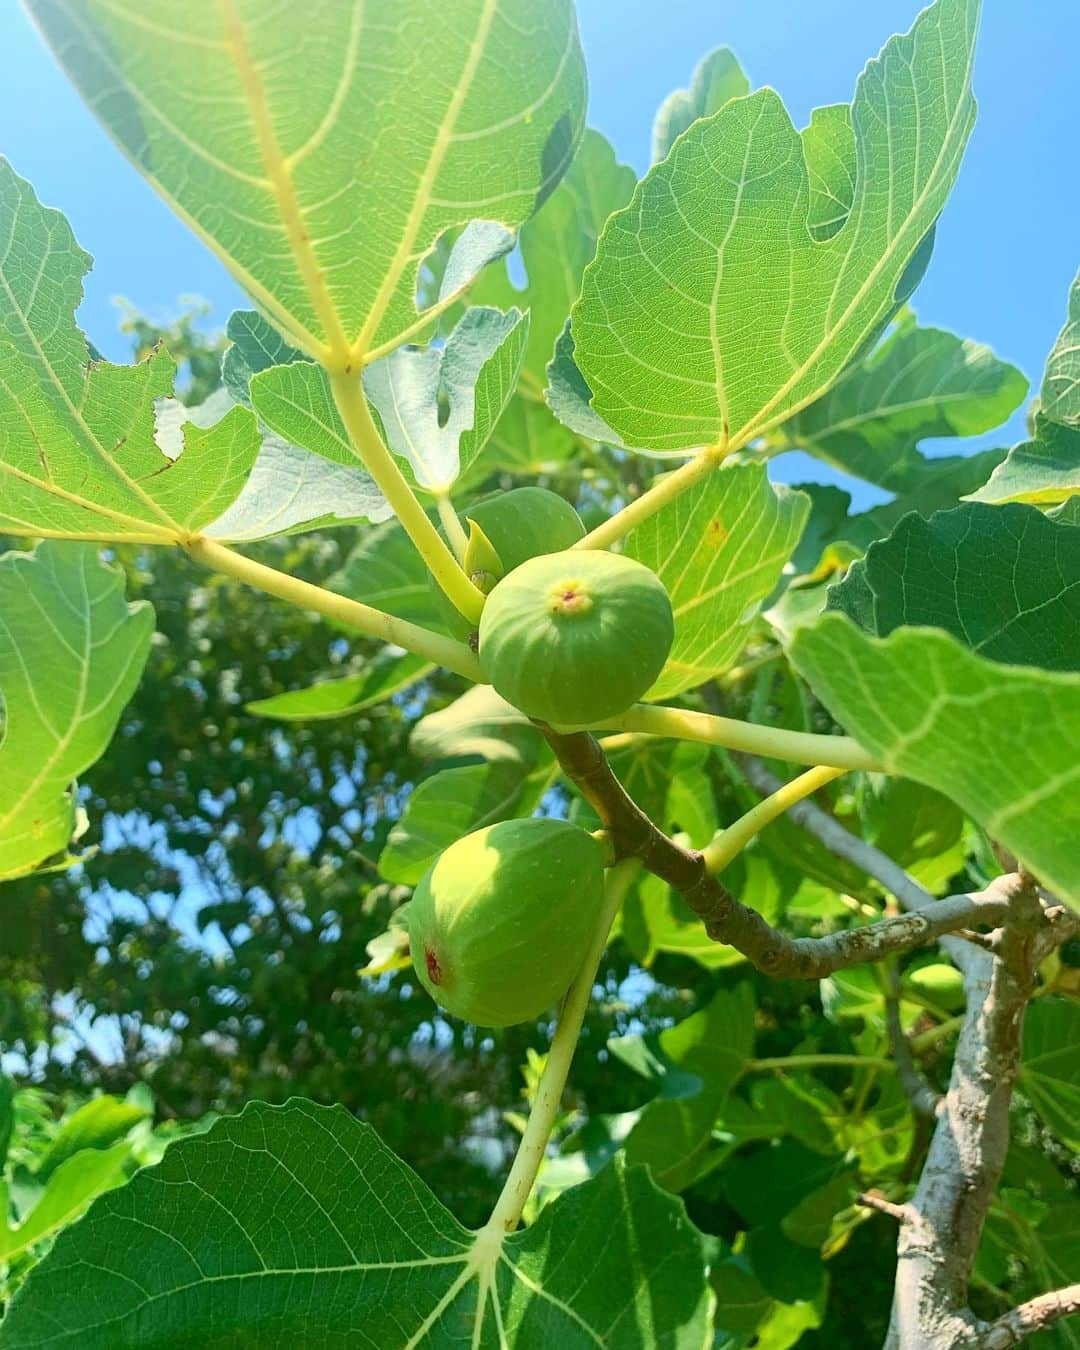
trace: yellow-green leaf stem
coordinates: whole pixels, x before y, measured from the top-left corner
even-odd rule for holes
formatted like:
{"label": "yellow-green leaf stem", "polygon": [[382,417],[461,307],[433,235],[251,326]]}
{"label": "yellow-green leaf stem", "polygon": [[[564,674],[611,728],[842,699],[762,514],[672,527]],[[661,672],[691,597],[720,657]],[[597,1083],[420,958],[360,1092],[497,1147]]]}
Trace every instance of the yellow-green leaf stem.
{"label": "yellow-green leaf stem", "polygon": [[463,565],[468,542],[468,538],[462,526],[449,493],[443,492],[436,495],[436,504],[440,520],[451,548],[459,563]]}
{"label": "yellow-green leaf stem", "polygon": [[532,1109],[509,1175],[488,1221],[481,1233],[497,1241],[516,1228],[543,1161],[577,1043],[599,962],[618,909],[640,864],[635,860],[628,860],[611,869],[607,876],[604,904],[591,942],[579,972],[566,996]]}
{"label": "yellow-green leaf stem", "polygon": [[255,561],[209,539],[198,537],[183,545],[190,556],[213,570],[237,579],[299,607],[319,613],[368,636],[395,644],[470,680],[481,682],[483,677],[477,658],[464,644],[372,607],[339,595]]}
{"label": "yellow-green leaf stem", "polygon": [[706,868],[713,873],[721,871],[734,859],[761,830],[793,805],[842,774],[845,770],[827,766],[819,766],[808,770],[759,803],[730,826],[717,832],[703,852]]}
{"label": "yellow-green leaf stem", "polygon": [[[634,733],[714,744],[733,751],[783,760],[790,763],[832,767],[842,771],[883,771],[882,766],[852,738],[800,732],[766,726],[691,710],[648,704],[636,704],[626,712],[603,722],[591,730]],[[556,728],[565,732],[577,728]]]}
{"label": "yellow-green leaf stem", "polygon": [[382,439],[373,419],[356,372],[330,371],[329,376],[336,405],[355,451],[372,476],[442,590],[465,618],[478,623],[484,602],[484,595],[469,579],[448,546],[429,519]]}
{"label": "yellow-green leaf stem", "polygon": [[606,549],[717,467],[726,455],[726,450],[716,446],[707,448],[676,470],[663,476],[640,496],[610,517],[573,546],[578,549]]}

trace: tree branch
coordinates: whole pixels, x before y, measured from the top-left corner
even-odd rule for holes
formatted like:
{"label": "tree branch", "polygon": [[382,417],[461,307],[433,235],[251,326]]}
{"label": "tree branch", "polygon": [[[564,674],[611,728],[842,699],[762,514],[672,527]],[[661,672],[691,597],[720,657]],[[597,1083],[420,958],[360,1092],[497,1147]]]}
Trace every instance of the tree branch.
{"label": "tree branch", "polygon": [[633,857],[681,893],[712,939],[735,947],[762,972],[777,977],[819,979],[845,967],[914,947],[959,929],[999,925],[1008,914],[1008,902],[996,894],[958,895],[938,902],[917,887],[933,911],[901,915],[820,938],[792,938],[771,927],[757,911],[737,900],[718,879],[709,873],[703,852],[682,847],[656,826],[626,793],[592,734],[581,732],[563,734],[537,723],[565,773],[594,808],[609,835],[616,860]]}
{"label": "tree branch", "polygon": [[885,1024],[900,1083],[916,1115],[927,1120],[934,1120],[943,1104],[943,1098],[925,1079],[916,1065],[909,1040],[903,1029],[900,1018],[900,982],[896,970],[890,967],[888,974],[889,988],[885,998]]}
{"label": "tree branch", "polygon": [[1023,1304],[981,1329],[977,1344],[981,1350],[1008,1350],[1033,1334],[1047,1329],[1056,1322],[1068,1317],[1080,1315],[1080,1284],[1073,1285],[1041,1295]]}

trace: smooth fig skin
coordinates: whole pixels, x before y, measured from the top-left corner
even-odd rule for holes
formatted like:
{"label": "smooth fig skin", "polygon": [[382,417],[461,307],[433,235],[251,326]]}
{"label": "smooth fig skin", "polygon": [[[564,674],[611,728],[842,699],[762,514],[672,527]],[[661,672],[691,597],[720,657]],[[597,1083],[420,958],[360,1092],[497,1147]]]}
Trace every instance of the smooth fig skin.
{"label": "smooth fig skin", "polygon": [[674,620],[669,597],[657,576],[636,560],[602,551],[572,550],[530,559],[501,580],[488,596],[480,623],[479,657],[484,673],[499,694],[528,716],[559,726],[591,725],[623,712],[644,695],[662,670],[674,639]]}
{"label": "smooth fig skin", "polygon": [[604,856],[602,845],[584,830],[560,820],[535,818],[502,822],[471,833],[445,849],[418,885],[409,907],[409,941],[414,968],[421,983],[444,1011],[480,1026],[501,1027],[535,1019],[563,997],[579,968],[602,905]]}
{"label": "smooth fig skin", "polygon": [[[490,496],[459,512],[467,535],[470,519],[474,520],[498,553],[504,576],[527,560],[538,555],[568,549],[586,534],[585,526],[574,507],[560,495],[538,486],[524,486]],[[465,642],[476,628],[448,600],[433,578],[431,584],[439,610],[451,634]]]}

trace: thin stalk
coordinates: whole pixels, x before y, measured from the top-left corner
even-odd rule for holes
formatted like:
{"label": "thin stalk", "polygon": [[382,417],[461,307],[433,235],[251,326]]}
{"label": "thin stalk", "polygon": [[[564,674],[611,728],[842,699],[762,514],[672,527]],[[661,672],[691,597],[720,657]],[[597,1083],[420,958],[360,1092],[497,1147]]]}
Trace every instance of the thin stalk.
{"label": "thin stalk", "polygon": [[608,873],[602,910],[582,965],[566,996],[532,1109],[508,1177],[483,1232],[504,1236],[516,1228],[543,1161],[577,1043],[598,966],[612,923],[639,864],[632,859],[613,867]]}
{"label": "thin stalk", "polygon": [[459,564],[464,565],[465,554],[468,543],[468,539],[448,491],[437,493],[436,500],[438,514],[448,541]]}
{"label": "thin stalk", "polygon": [[957,1015],[924,1032],[910,1038],[910,1045],[913,1052],[917,1055],[930,1048],[939,1041],[960,1030],[964,1021],[964,1015]]}
{"label": "thin stalk", "polygon": [[719,745],[729,750],[800,764],[830,766],[848,771],[856,770],[883,771],[882,766],[852,738],[792,731],[701,712],[658,705],[638,704],[619,716],[606,720],[592,730],[623,731]]}
{"label": "thin stalk", "polygon": [[721,462],[726,452],[711,446],[677,469],[661,478],[641,495],[573,545],[574,549],[606,549],[711,472]]}
{"label": "thin stalk", "polygon": [[717,832],[703,851],[705,865],[710,874],[722,871],[747,845],[761,830],[796,803],[842,774],[845,770],[827,766],[818,766],[808,770],[779,789],[743,815],[730,826]]}
{"label": "thin stalk", "polygon": [[484,682],[478,659],[465,645],[372,607],[339,595],[248,558],[213,540],[198,537],[184,542],[184,549],[192,558],[213,570],[232,577],[301,608],[317,612],[367,636],[381,639],[415,653],[470,680]]}
{"label": "thin stalk", "polygon": [[470,580],[427,515],[392,455],[383,442],[366,401],[359,376],[344,370],[328,372],[335,403],[355,451],[370,473],[437,582],[455,607],[470,621],[478,623],[484,602],[484,595]]}
{"label": "thin stalk", "polygon": [[896,1067],[892,1060],[854,1054],[832,1053],[783,1056],[748,1060],[744,1065],[743,1072],[781,1071],[787,1069],[823,1067],[847,1067],[894,1071]]}

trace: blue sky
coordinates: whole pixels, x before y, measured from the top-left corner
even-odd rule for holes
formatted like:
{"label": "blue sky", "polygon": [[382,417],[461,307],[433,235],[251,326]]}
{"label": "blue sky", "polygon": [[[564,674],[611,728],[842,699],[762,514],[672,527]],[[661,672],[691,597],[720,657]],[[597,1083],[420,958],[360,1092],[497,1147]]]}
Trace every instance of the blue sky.
{"label": "blue sky", "polygon": [[[988,343],[1037,382],[1047,352],[1063,320],[1068,286],[1080,263],[1080,170],[1075,119],[1076,55],[1080,50],[1080,0],[986,0],[976,78],[981,113],[959,181],[942,221],[930,273],[914,298],[921,319]],[[197,293],[212,302],[218,323],[244,301],[219,262],[177,221],[107,140],[53,62],[21,10],[9,0],[0,19],[0,149],[48,202],[65,210],[81,243],[96,257],[80,319],[92,338],[109,356],[124,356],[111,299],[121,294],[152,314],[168,314],[182,294]],[[891,33],[908,28],[919,7],[915,0],[641,0],[577,0],[591,77],[591,120],[640,173],[647,165],[653,111],[669,89],[686,84],[699,57],[718,44],[733,46],[756,83],[778,88],[800,126],[815,105],[850,100],[858,72]],[[1023,433],[1019,415],[1008,428],[978,443],[1007,443]],[[805,461],[780,470],[785,479],[806,469]]]}

